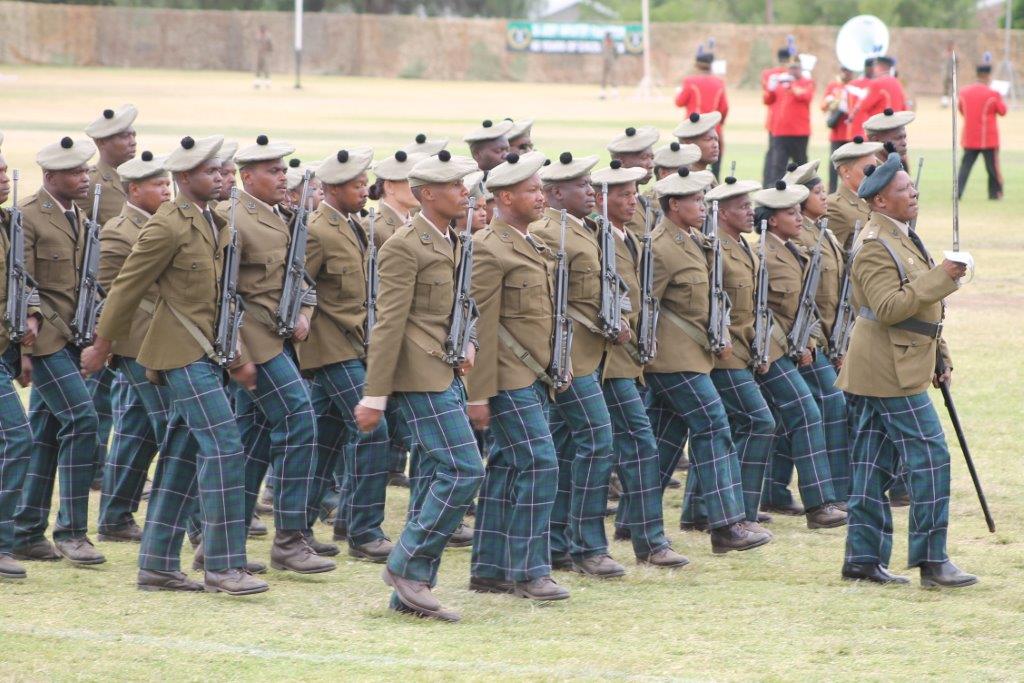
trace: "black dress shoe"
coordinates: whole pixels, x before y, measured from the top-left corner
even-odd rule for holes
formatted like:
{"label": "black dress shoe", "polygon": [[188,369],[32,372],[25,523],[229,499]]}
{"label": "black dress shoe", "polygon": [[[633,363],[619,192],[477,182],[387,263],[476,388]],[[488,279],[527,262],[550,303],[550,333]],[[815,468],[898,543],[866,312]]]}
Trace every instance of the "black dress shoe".
{"label": "black dress shoe", "polygon": [[848,562],[843,564],[841,574],[843,579],[848,580],[865,580],[880,584],[909,584],[909,579],[905,577],[893,574],[884,567],[879,564],[869,563],[850,563]]}
{"label": "black dress shoe", "polygon": [[921,562],[920,567],[920,582],[923,587],[947,587],[952,588],[969,586],[978,583],[978,577],[959,570],[951,561],[947,560],[943,562]]}

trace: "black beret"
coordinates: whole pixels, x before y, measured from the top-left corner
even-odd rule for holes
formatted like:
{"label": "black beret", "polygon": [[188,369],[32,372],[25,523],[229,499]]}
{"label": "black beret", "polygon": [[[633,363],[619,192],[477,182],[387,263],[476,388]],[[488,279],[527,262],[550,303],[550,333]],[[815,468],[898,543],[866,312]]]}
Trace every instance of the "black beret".
{"label": "black beret", "polygon": [[441,150],[437,155],[438,159],[443,162],[449,162],[451,159],[451,153],[447,150]]}
{"label": "black beret", "polygon": [[616,159],[610,162],[610,168],[614,170],[617,170],[622,167],[622,163],[620,160]]}
{"label": "black beret", "polygon": [[349,152],[346,150],[341,150],[337,152],[336,158],[338,162],[343,164],[348,162],[349,156]]}
{"label": "black beret", "polygon": [[189,136],[185,136],[187,137],[182,138],[180,142],[182,148],[187,150],[191,149],[195,146],[195,142],[193,138]]}
{"label": "black beret", "polygon": [[299,168],[299,167],[301,163],[300,159],[296,158],[293,158],[289,160],[289,167],[294,168]]}
{"label": "black beret", "polygon": [[896,174],[903,168],[902,163],[898,154],[891,153],[882,164],[865,166],[864,172],[865,176],[858,189],[857,193],[860,198],[869,199],[883,190],[892,180]]}
{"label": "black beret", "polygon": [[573,158],[571,152],[562,152],[559,157],[559,161],[563,164],[568,164],[572,163]]}
{"label": "black beret", "polygon": [[73,142],[72,138],[66,136],[61,139],[60,144],[63,149],[69,149],[73,147]]}
{"label": "black beret", "polygon": [[146,150],[142,152],[141,157],[142,161],[149,162],[153,160],[153,155],[151,151]]}
{"label": "black beret", "polygon": [[405,162],[408,157],[405,151],[400,150],[395,153],[394,158],[399,162]]}
{"label": "black beret", "polygon": [[113,110],[109,109],[105,109],[103,112],[103,117],[107,119],[110,119],[114,118],[115,113]]}

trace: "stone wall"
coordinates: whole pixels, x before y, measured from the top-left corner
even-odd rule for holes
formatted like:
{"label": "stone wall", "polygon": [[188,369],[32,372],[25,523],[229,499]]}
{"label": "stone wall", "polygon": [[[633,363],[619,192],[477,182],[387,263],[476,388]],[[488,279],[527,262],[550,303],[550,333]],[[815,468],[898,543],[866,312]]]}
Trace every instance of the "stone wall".
{"label": "stone wall", "polygon": [[[0,63],[222,70],[250,70],[255,60],[254,38],[261,23],[269,28],[275,45],[270,67],[276,72],[293,71],[292,15],[286,13],[144,9],[0,2]],[[589,83],[600,81],[601,57],[594,55],[548,55],[507,52],[504,20],[309,13],[305,17],[303,67],[305,72],[387,77]],[[837,70],[834,48],[836,26],[762,26],[727,24],[655,24],[652,28],[654,84],[671,85],[690,68],[696,44],[714,35],[718,57],[728,60],[728,80],[732,86],[753,85],[787,35],[795,35],[799,49],[819,56],[815,79],[825,81]],[[891,30],[891,53],[898,57],[901,75],[915,93],[934,94],[941,92],[944,46],[954,40],[965,64],[961,76],[970,76],[970,66],[985,49],[1002,56],[1002,32],[993,29],[972,31],[907,28]],[[619,83],[633,84],[641,77],[641,57],[626,56],[619,59]],[[1024,73],[1024,31],[1013,32],[1012,55],[1018,73]]]}

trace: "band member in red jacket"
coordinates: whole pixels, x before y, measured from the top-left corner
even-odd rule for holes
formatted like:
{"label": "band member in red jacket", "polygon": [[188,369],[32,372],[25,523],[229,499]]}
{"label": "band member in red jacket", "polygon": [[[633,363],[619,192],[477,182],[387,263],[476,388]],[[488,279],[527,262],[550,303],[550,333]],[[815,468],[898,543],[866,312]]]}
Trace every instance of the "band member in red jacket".
{"label": "band member in red jacket", "polygon": [[1006,116],[1007,106],[1000,93],[991,87],[991,55],[986,52],[984,61],[976,67],[977,81],[961,90],[959,94],[957,106],[964,119],[962,142],[964,153],[958,175],[960,196],[962,195],[972,168],[979,154],[983,157],[988,177],[988,197],[992,200],[1003,198],[1003,181],[998,157],[999,139],[997,116]]}
{"label": "band member in red jacket", "polygon": [[[778,49],[777,53],[778,65],[763,70],[761,74],[761,82],[763,101],[767,98],[769,86],[777,82],[777,78],[788,71],[787,65],[791,57],[790,47],[788,45]],[[763,169],[763,186],[768,186],[775,178],[769,179],[769,165],[771,158],[774,106],[769,104],[766,108],[766,119],[765,126],[768,133],[768,142]]]}
{"label": "band member in red jacket", "polygon": [[695,63],[696,73],[684,78],[675,99],[675,106],[685,108],[687,116],[693,113],[703,114],[715,111],[721,113],[721,121],[715,130],[718,134],[720,151],[719,158],[711,167],[712,172],[718,177],[724,149],[722,129],[728,113],[728,103],[724,81],[711,73],[711,66],[714,60],[714,54],[710,49],[706,50],[702,44],[698,49]]}
{"label": "band member in red jacket", "polygon": [[792,55],[786,73],[777,76],[769,86],[764,96],[764,103],[773,107],[771,135],[772,139],[769,155],[768,171],[770,182],[780,179],[785,173],[790,160],[798,164],[807,163],[807,150],[810,133],[810,105],[814,94],[815,86],[814,81],[804,76],[798,56]]}
{"label": "band member in red jacket", "polygon": [[902,85],[892,72],[896,60],[889,56],[884,55],[876,58],[865,96],[853,109],[850,117],[852,121],[854,134],[861,134],[863,122],[872,116],[888,109],[896,111],[902,111],[907,109],[907,100]]}
{"label": "band member in red jacket", "polygon": [[[847,114],[855,103],[851,101],[853,96],[847,86],[853,79],[854,72],[842,66],[838,76],[826,85],[820,109],[826,114],[826,122],[830,130],[829,136],[830,144],[830,155],[843,145],[853,139],[850,133],[850,124]],[[836,169],[829,165],[829,194],[836,191],[838,179]]]}

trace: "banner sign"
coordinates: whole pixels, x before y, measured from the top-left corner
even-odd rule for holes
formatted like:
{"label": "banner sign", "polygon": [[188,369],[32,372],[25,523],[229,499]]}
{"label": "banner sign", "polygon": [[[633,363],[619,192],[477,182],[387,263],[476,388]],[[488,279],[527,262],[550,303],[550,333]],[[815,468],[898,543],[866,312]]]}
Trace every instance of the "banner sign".
{"label": "banner sign", "polygon": [[637,55],[643,54],[643,41],[642,26],[638,24],[621,25],[516,21],[509,21],[507,27],[507,47],[508,51],[571,54],[601,54],[604,37],[608,32],[612,35],[618,54]]}

